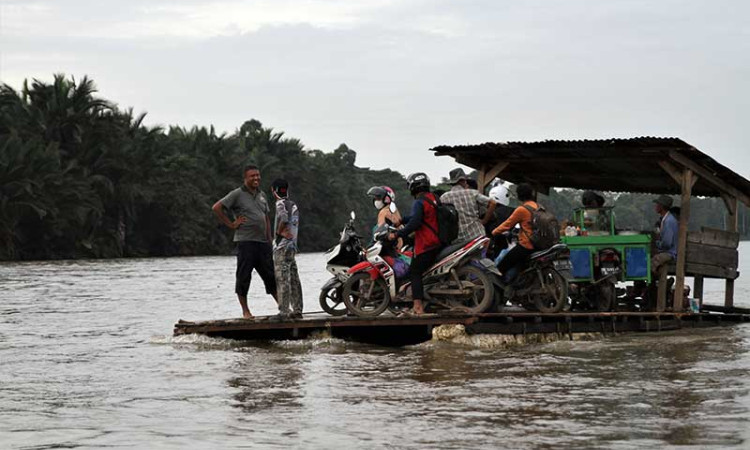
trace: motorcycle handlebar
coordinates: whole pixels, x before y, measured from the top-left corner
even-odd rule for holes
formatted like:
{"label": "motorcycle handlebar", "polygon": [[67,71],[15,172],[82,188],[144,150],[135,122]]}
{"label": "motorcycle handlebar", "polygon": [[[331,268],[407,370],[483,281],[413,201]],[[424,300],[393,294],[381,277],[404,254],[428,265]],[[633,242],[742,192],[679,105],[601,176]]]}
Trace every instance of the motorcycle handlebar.
{"label": "motorcycle handlebar", "polygon": [[383,230],[376,232],[373,236],[374,240],[379,241],[385,241],[390,233],[396,232],[397,230],[396,228],[389,225],[386,225]]}

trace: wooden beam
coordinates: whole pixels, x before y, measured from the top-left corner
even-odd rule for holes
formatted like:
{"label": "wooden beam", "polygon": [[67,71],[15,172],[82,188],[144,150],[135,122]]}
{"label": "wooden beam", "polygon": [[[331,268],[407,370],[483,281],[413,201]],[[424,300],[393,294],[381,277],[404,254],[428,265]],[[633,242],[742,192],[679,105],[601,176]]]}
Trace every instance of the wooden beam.
{"label": "wooden beam", "polygon": [[702,226],[700,232],[688,232],[688,242],[735,249],[735,251],[738,247],[740,238],[739,233],[731,231],[727,231],[710,227]]}
{"label": "wooden beam", "polygon": [[669,153],[671,159],[677,162],[683,166],[689,169],[701,177],[721,191],[731,195],[743,202],[746,206],[750,206],[750,197],[722,180],[717,176],[685,156],[674,150]]}
{"label": "wooden beam", "polygon": [[680,170],[668,161],[664,160],[658,162],[659,166],[678,184],[676,185],[682,186],[682,174]]}
{"label": "wooden beam", "polygon": [[725,307],[732,308],[733,306],[734,288],[735,280],[731,279],[727,279],[725,282]]}
{"label": "wooden beam", "polygon": [[502,171],[506,169],[510,162],[504,161],[500,161],[490,167],[490,165],[484,165],[482,169],[479,174],[478,186],[478,190],[483,193],[486,186],[499,175]]}
{"label": "wooden beam", "polygon": [[682,311],[684,291],[687,238],[690,209],[690,202],[694,173],[690,168],[684,168],[682,176],[682,183],[681,206],[678,236],[678,242],[676,268],[676,276],[673,303],[673,311]]}
{"label": "wooden beam", "polygon": [[695,276],[694,278],[693,293],[692,293],[694,298],[703,299],[704,281],[704,277],[702,276]]}
{"label": "wooden beam", "polygon": [[724,201],[727,208],[727,218],[726,227],[728,231],[736,233],[738,230],[738,221],[739,217],[738,210],[738,201],[736,197],[732,197],[724,195],[722,198]]}
{"label": "wooden beam", "polygon": [[[705,278],[726,279],[735,279],[740,275],[736,268],[729,268],[705,264],[695,263],[687,261],[685,270],[686,276],[701,276]],[[669,266],[669,273],[676,274],[676,266],[673,261]]]}
{"label": "wooden beam", "polygon": [[[727,231],[736,233],[738,230],[738,221],[739,217],[738,202],[736,197],[725,198],[722,196],[727,205],[728,212],[726,225]],[[734,279],[727,279],[725,282],[725,307],[729,308],[733,307],[734,287]]]}
{"label": "wooden beam", "polygon": [[657,294],[656,311],[659,312],[663,312],[665,309],[667,297],[667,281],[668,269],[667,264],[663,264],[659,269],[658,276]]}

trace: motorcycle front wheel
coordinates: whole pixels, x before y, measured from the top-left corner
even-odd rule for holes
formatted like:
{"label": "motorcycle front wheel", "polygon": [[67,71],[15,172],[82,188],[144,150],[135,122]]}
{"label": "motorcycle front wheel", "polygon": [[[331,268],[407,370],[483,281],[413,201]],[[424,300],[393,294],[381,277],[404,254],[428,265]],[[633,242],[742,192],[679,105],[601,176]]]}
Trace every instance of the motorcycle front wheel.
{"label": "motorcycle front wheel", "polygon": [[370,275],[366,273],[358,273],[353,275],[345,282],[343,290],[343,300],[349,311],[358,316],[365,317],[372,317],[377,316],[384,312],[388,307],[391,299],[387,284],[382,278],[371,279]]}
{"label": "motorcycle front wheel", "polygon": [[564,277],[552,267],[544,267],[539,270],[542,284],[539,288],[539,293],[536,294],[534,300],[535,305],[541,313],[556,313],[561,311],[564,307],[567,301],[568,293],[568,284]]}
{"label": "motorcycle front wheel", "polygon": [[333,316],[344,316],[347,312],[347,308],[342,299],[343,289],[342,287],[333,287],[327,290],[321,290],[319,298],[319,302],[322,309],[327,313]]}

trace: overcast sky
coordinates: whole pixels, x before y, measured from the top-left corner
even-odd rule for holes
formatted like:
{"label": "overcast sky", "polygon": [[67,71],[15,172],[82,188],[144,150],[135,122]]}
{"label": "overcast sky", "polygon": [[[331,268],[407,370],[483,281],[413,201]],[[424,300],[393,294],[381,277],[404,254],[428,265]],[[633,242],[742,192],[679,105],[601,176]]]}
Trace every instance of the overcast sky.
{"label": "overcast sky", "polygon": [[148,124],[215,125],[218,130],[232,132],[251,117],[302,141],[307,148],[330,151],[343,142],[358,152],[358,165],[409,172],[423,170],[438,178],[455,166],[448,157],[436,158],[426,150],[436,145],[493,141],[654,136],[678,136],[750,179],[750,88],[750,1],[593,0],[589,1],[325,0],[204,1],[190,0],[0,0],[0,80],[18,88],[26,77],[49,80],[55,72],[92,77],[105,98],[148,114]]}

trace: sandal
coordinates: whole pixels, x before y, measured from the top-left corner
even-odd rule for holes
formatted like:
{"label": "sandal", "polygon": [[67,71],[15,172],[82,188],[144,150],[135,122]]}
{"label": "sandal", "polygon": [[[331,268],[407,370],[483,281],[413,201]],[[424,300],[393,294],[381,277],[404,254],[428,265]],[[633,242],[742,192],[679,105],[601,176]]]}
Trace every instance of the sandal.
{"label": "sandal", "polygon": [[429,314],[425,312],[419,313],[417,312],[412,309],[408,310],[405,310],[396,316],[399,317],[421,317]]}

